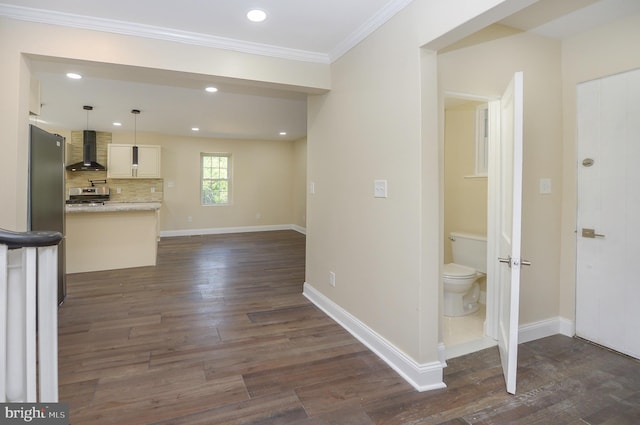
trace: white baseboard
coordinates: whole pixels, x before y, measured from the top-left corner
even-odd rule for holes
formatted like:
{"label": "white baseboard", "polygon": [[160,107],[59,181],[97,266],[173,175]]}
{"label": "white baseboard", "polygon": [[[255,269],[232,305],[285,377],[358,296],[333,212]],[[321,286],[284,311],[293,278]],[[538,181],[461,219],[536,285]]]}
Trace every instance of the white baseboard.
{"label": "white baseboard", "polygon": [[519,343],[524,343],[553,335],[560,334],[571,337],[575,336],[575,326],[573,321],[562,317],[555,317],[549,319],[519,326]]}
{"label": "white baseboard", "polygon": [[[560,317],[557,317],[549,319],[519,326],[518,339],[518,343],[524,343],[554,335],[559,334],[571,337],[575,336],[575,331],[573,321]],[[484,338],[446,347],[445,354],[447,360],[474,352],[497,345],[497,341],[489,337]]]}
{"label": "white baseboard", "polygon": [[[425,391],[447,387],[443,381],[443,370],[447,365],[445,360],[454,357],[496,345],[495,341],[486,338],[474,345],[472,350],[465,346],[446,348],[441,342],[438,346],[438,361],[426,364],[419,364],[392,344],[310,285],[305,282],[303,291],[303,295],[371,350],[384,361],[418,391]],[[550,336],[560,334],[571,337],[575,336],[575,326],[573,321],[562,317],[557,317],[519,326],[519,344]]]}
{"label": "white baseboard", "polygon": [[438,348],[439,361],[423,364],[419,364],[392,344],[310,285],[305,282],[303,291],[303,295],[366,346],[385,362],[418,391],[425,391],[447,387],[443,381],[443,368],[447,366],[444,360],[444,346]]}
{"label": "white baseboard", "polygon": [[293,230],[306,235],[306,228],[293,224],[288,224],[284,225],[274,225],[252,226],[227,227],[221,228],[190,229],[178,230],[168,230],[159,232],[161,237],[193,236],[205,235],[239,233],[254,232],[272,231],[287,230]]}
{"label": "white baseboard", "polygon": [[294,230],[298,232],[299,233],[306,235],[306,228],[298,225],[292,224],[291,226],[291,230]]}
{"label": "white baseboard", "polygon": [[474,340],[446,347],[445,352],[445,357],[447,360],[465,355],[479,351],[485,349],[492,347],[497,346],[497,341],[489,337],[485,337],[478,340]]}

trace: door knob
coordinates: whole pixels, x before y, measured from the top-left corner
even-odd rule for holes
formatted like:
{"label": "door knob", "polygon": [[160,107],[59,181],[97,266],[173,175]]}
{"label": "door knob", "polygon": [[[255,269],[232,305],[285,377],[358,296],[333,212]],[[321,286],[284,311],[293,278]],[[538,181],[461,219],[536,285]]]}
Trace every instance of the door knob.
{"label": "door knob", "polygon": [[509,268],[513,267],[512,266],[512,258],[509,254],[509,256],[505,258],[503,257],[499,257],[498,260],[500,263],[504,263],[508,265]]}
{"label": "door knob", "polygon": [[501,257],[498,258],[498,262],[508,264],[509,268],[513,266],[530,266],[531,262],[527,260],[519,259],[514,259],[509,255],[507,258]]}
{"label": "door knob", "polygon": [[594,229],[584,228],[582,230],[582,237],[587,238],[594,238],[598,237],[603,238],[606,236],[603,234],[597,234]]}

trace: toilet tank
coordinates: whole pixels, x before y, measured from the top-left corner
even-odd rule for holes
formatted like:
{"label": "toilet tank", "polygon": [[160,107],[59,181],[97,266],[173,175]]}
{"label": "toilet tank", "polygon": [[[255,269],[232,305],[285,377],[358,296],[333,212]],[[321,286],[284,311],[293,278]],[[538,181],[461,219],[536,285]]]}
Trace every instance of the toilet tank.
{"label": "toilet tank", "polygon": [[474,268],[478,272],[486,273],[487,263],[487,241],[486,236],[482,235],[456,232],[450,233],[450,239],[452,242],[452,251],[454,263]]}

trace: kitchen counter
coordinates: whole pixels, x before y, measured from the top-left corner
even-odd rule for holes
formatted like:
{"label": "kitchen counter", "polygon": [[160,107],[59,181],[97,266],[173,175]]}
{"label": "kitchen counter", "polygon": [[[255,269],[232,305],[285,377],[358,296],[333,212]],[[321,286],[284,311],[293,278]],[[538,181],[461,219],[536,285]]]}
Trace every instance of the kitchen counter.
{"label": "kitchen counter", "polygon": [[105,202],[104,205],[69,204],[65,205],[65,213],[96,213],[130,211],[158,211],[161,207],[161,202]]}
{"label": "kitchen counter", "polygon": [[75,273],[128,268],[132,267],[151,266],[156,265],[157,244],[159,237],[159,218],[161,202],[108,202],[103,205],[87,205],[67,204],[65,217],[66,265],[67,273]]}

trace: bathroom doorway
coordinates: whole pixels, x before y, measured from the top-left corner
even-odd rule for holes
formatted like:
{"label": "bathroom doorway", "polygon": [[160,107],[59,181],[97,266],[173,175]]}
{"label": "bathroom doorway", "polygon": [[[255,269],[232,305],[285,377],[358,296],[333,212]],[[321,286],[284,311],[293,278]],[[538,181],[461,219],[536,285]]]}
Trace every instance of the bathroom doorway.
{"label": "bathroom doorway", "polygon": [[[488,200],[489,186],[492,182],[489,155],[489,145],[495,136],[492,132],[490,113],[491,99],[478,96],[450,93],[445,93],[444,100],[444,230],[443,255],[445,265],[454,262],[450,236],[452,232],[460,232],[487,238],[487,246],[492,246],[492,236],[488,234],[489,221]],[[480,287],[479,308],[473,313],[460,316],[448,316],[443,314],[442,320],[443,340],[446,358],[452,358],[492,346],[497,344],[496,334],[492,331],[495,327],[494,302],[491,292],[493,275],[491,268],[488,263],[485,276],[477,281]]]}

